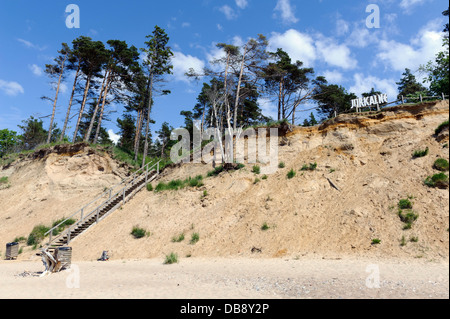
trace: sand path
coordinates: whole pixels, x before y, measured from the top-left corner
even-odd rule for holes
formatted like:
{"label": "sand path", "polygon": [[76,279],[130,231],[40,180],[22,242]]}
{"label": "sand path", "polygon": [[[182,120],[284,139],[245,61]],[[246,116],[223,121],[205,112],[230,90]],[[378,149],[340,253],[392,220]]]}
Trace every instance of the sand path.
{"label": "sand path", "polygon": [[21,262],[11,261],[0,261],[0,298],[37,298],[88,299],[106,298],[183,299],[282,299],[293,298],[297,299],[312,298],[317,299],[402,298],[449,298],[449,261],[433,262],[422,260],[375,260],[271,259],[226,259],[216,258],[210,259],[184,258],[177,264],[164,266],[161,259],[96,262],[74,262],[72,269],[41,278],[37,275],[44,269],[40,261]]}

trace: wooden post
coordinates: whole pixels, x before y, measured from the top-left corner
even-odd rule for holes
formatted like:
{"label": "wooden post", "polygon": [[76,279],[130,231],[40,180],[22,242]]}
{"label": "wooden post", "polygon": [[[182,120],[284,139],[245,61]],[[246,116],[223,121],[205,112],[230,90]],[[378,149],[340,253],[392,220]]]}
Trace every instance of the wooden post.
{"label": "wooden post", "polygon": [[81,210],[81,217],[80,219],[82,222],[83,218],[84,208],[82,209]]}
{"label": "wooden post", "polygon": [[70,227],[67,234],[67,246],[70,242],[71,238],[70,239],[71,235]]}
{"label": "wooden post", "polygon": [[99,207],[97,208],[96,217],[96,223],[98,223],[99,215]]}
{"label": "wooden post", "polygon": [[159,161],[157,164],[157,175],[159,175],[159,170],[160,172],[159,165]]}
{"label": "wooden post", "polygon": [[422,103],[423,102],[423,98],[421,94],[420,95],[420,102]]}
{"label": "wooden post", "polygon": [[401,96],[402,104],[404,104],[404,98],[402,94]]}
{"label": "wooden post", "polygon": [[445,95],[446,94],[442,93],[442,100],[445,101]]}

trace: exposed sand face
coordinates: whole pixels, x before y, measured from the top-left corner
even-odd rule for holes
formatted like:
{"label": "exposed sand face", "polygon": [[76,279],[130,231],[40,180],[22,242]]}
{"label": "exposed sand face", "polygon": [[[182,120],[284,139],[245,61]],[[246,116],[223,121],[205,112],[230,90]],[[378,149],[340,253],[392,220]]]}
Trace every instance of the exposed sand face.
{"label": "exposed sand face", "polygon": [[61,298],[66,299],[85,298],[190,299],[277,299],[282,298],[309,299],[400,298],[436,298],[449,299],[449,263],[430,263],[419,261],[412,262],[362,259],[336,260],[308,259],[237,259],[209,258],[207,259],[182,259],[179,264],[164,265],[160,259],[133,261],[83,262],[75,263],[70,270],[44,277],[37,277],[43,269],[42,264],[35,262],[0,262],[0,298]]}

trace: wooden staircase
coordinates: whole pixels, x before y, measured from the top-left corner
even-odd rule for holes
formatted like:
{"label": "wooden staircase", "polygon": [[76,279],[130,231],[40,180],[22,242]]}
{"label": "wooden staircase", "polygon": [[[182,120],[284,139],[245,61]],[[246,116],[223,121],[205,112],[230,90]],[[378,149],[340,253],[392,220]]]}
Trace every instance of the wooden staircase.
{"label": "wooden staircase", "polygon": [[[90,203],[86,205],[76,213],[51,229],[45,234],[49,236],[49,241],[41,250],[53,253],[57,248],[69,245],[73,240],[98,223],[127,202],[139,191],[143,188],[150,182],[157,178],[160,172],[159,162],[150,167],[151,162],[123,181],[119,184],[106,191]],[[75,218],[79,219],[73,225],[57,236],[53,237],[53,231],[66,221]],[[91,212],[87,215],[83,214],[86,210]],[[41,256],[41,253],[36,254]]]}

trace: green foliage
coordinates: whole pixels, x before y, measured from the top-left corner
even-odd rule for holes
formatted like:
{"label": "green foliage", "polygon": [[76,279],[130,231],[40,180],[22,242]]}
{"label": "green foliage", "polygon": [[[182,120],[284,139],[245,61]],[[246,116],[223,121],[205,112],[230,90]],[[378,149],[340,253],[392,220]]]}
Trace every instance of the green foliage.
{"label": "green foliage", "polygon": [[449,120],[447,120],[445,121],[438,126],[435,131],[435,134],[438,135],[446,128],[448,129],[449,127]]}
{"label": "green foliage", "polygon": [[167,255],[166,256],[164,263],[165,264],[173,264],[178,263],[178,256],[177,254],[172,252],[171,254]]}
{"label": "green foliage", "polygon": [[280,169],[285,168],[285,163],[284,162],[280,162],[278,166]]}
{"label": "green foliage", "polygon": [[287,174],[287,178],[290,179],[294,178],[296,175],[296,173],[294,169],[291,169]]}
{"label": "green foliage", "polygon": [[449,162],[447,160],[440,158],[436,160],[433,167],[438,170],[443,172],[448,171],[449,171]]}
{"label": "green foliage", "polygon": [[401,199],[398,204],[399,209],[412,209],[413,206],[409,199]]}
{"label": "green foliage", "polygon": [[7,184],[8,182],[8,177],[6,176],[2,177],[0,179],[0,184]]}
{"label": "green foliage", "polygon": [[151,234],[144,229],[137,226],[135,226],[132,228],[131,235],[133,235],[135,239],[139,239],[149,235]]}
{"label": "green foliage", "polygon": [[426,91],[425,87],[419,83],[417,82],[416,77],[412,74],[410,69],[406,68],[404,73],[401,75],[403,76],[399,83],[398,81],[397,83],[399,92],[399,96],[403,95],[405,97],[410,96],[416,94],[416,92],[421,92]]}
{"label": "green foliage", "polygon": [[260,166],[257,165],[253,166],[252,171],[252,172],[256,174],[260,174]]}
{"label": "green foliage", "polygon": [[413,154],[413,158],[419,158],[427,156],[429,153],[429,149],[428,147],[424,150],[416,150]]}
{"label": "green foliage", "polygon": [[0,158],[13,151],[16,146],[21,142],[21,138],[19,137],[15,131],[12,131],[7,129],[3,129],[1,130],[0,131]]}
{"label": "green foliage", "polygon": [[155,192],[159,192],[171,190],[176,191],[183,189],[189,186],[190,187],[200,187],[204,185],[202,181],[203,177],[200,175],[193,178],[190,177],[184,180],[178,180],[180,179],[170,181],[169,183],[161,182],[156,186],[155,191]]}
{"label": "green foliage", "polygon": [[253,184],[255,184],[255,185],[261,181],[259,180],[261,179],[257,178],[255,179]]}
{"label": "green foliage", "polygon": [[440,174],[436,174],[430,177],[430,176],[424,181],[425,185],[429,186],[429,187],[445,189],[448,188],[449,184],[449,177],[444,173],[438,173]]}
{"label": "green foliage", "polygon": [[152,184],[150,183],[146,185],[146,187],[147,191],[152,192],[154,190]]}
{"label": "green foliage", "polygon": [[182,234],[180,234],[177,238],[176,236],[172,238],[172,242],[177,243],[182,242],[185,238],[185,236],[183,232]]}
{"label": "green foliage", "polygon": [[309,166],[306,164],[303,165],[301,169],[301,171],[312,171],[316,170],[318,165],[316,164],[318,163],[310,163]]}
{"label": "green foliage", "polygon": [[266,231],[270,228],[266,222],[261,226],[261,230],[263,231]]}
{"label": "green foliage", "polygon": [[373,239],[372,240],[372,245],[377,245],[381,243],[381,240],[377,238]]}
{"label": "green foliage", "polygon": [[210,177],[216,176],[220,174],[220,173],[224,171],[224,167],[223,166],[219,166],[217,167],[212,171],[208,172],[207,176]]}
{"label": "green foliage", "polygon": [[46,226],[41,224],[42,225],[35,226],[29,235],[27,241],[27,245],[30,246],[37,245],[44,239],[45,235],[45,233],[49,231],[51,229],[50,228]]}
{"label": "green foliage", "polygon": [[410,210],[406,210],[406,212],[404,212],[401,210],[399,210],[398,215],[401,221],[405,224],[403,228],[405,230],[411,229],[414,222],[418,219],[419,215],[414,212],[415,211]]}
{"label": "green foliage", "polygon": [[194,245],[195,244],[199,241],[199,237],[200,238],[198,233],[193,233],[191,237],[190,244]]}
{"label": "green foliage", "polygon": [[74,224],[75,224],[76,221],[73,219],[69,219],[63,218],[54,222],[53,223],[51,228],[55,227],[55,226],[60,225],[58,227],[54,229],[53,228],[52,234],[55,236],[62,232],[65,228]]}
{"label": "green foliage", "polygon": [[267,180],[268,178],[267,174],[266,176],[265,174],[262,178],[263,180]]}

